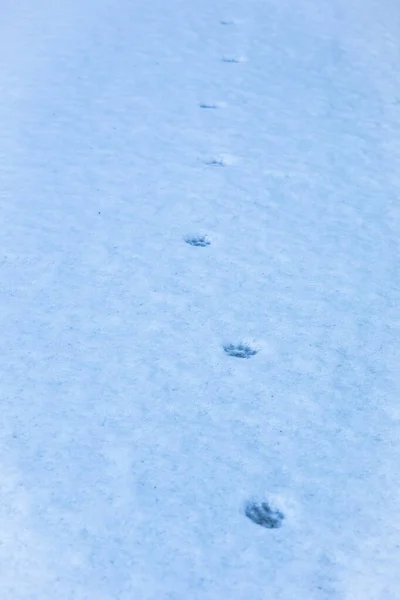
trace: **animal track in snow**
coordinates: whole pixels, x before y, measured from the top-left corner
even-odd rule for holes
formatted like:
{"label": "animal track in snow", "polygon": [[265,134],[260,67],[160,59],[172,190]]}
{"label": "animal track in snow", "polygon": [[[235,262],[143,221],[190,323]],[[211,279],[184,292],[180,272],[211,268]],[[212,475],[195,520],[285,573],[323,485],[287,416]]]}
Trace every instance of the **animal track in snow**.
{"label": "animal track in snow", "polygon": [[208,236],[199,235],[197,236],[189,236],[185,237],[185,242],[189,244],[190,245],[198,247],[205,247],[210,245],[211,243],[207,237]]}
{"label": "animal track in snow", "polygon": [[246,503],[245,510],[245,515],[254,523],[268,529],[273,529],[280,528],[284,519],[283,513],[277,509],[272,509],[267,502],[263,502],[259,503],[253,501]]}
{"label": "animal track in snow", "polygon": [[213,158],[215,159],[211,159],[204,162],[205,165],[215,167],[225,167],[226,165],[226,164],[224,160],[220,158],[219,159]]}
{"label": "animal track in snow", "polygon": [[218,107],[218,105],[213,103],[200,103],[200,108],[207,109],[217,109]]}
{"label": "animal track in snow", "polygon": [[222,58],[222,62],[227,63],[233,64],[237,64],[243,62],[244,60],[243,58],[239,57],[232,57],[226,56]]}
{"label": "animal track in snow", "polygon": [[250,347],[249,345],[241,343],[237,344],[228,344],[223,346],[224,350],[230,357],[244,358],[248,359],[254,356],[258,353],[258,350]]}

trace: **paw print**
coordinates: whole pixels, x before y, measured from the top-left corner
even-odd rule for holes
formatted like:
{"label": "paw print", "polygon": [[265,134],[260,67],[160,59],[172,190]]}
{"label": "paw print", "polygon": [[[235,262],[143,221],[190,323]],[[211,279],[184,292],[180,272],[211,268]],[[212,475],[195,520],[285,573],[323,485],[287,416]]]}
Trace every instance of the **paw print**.
{"label": "paw print", "polygon": [[198,247],[205,247],[210,245],[211,243],[207,237],[208,236],[199,235],[197,236],[188,236],[185,238],[185,242],[190,245]]}
{"label": "paw print", "polygon": [[224,346],[224,350],[228,355],[232,357],[243,358],[250,358],[256,355],[258,351],[250,346],[245,344],[240,343],[238,344],[229,344]]}
{"label": "paw print", "polygon": [[271,508],[267,502],[263,502],[259,504],[255,502],[247,502],[245,509],[245,515],[256,524],[268,529],[273,529],[280,528],[284,519],[284,516],[282,512],[276,509]]}

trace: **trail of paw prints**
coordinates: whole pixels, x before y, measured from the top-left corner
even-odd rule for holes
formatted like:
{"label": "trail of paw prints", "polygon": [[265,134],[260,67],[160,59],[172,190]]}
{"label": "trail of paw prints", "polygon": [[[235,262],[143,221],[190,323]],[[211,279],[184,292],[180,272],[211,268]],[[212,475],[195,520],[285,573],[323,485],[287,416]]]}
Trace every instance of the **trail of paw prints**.
{"label": "trail of paw prints", "polygon": [[223,348],[225,352],[228,356],[237,358],[248,359],[255,356],[259,351],[259,350],[247,344],[243,343],[239,343],[235,344],[232,343],[228,344],[224,344]]}
{"label": "trail of paw prints", "polygon": [[[245,59],[243,56],[231,55],[224,55],[221,60],[225,63],[232,64],[237,64],[241,63],[245,61]],[[220,21],[220,25],[227,27],[232,26],[236,24],[234,20],[232,19],[221,19]]]}
{"label": "trail of paw prints", "polygon": [[272,507],[265,501],[259,503],[255,501],[250,501],[246,503],[244,510],[245,516],[254,523],[267,529],[276,529],[282,526],[284,518],[284,514],[279,510]]}
{"label": "trail of paw prints", "polygon": [[211,243],[207,236],[203,235],[189,235],[184,238],[186,243],[192,246],[197,247],[205,247],[210,246]]}

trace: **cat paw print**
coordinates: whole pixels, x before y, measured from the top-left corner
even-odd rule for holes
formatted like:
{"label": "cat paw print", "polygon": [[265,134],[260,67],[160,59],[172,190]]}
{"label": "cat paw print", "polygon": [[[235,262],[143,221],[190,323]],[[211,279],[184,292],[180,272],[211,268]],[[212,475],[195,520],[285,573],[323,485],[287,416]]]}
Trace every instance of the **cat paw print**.
{"label": "cat paw print", "polygon": [[225,353],[232,357],[249,359],[257,354],[258,350],[246,344],[242,343],[236,344],[227,344],[223,346]]}
{"label": "cat paw print", "polygon": [[218,105],[215,103],[201,103],[199,104],[200,108],[208,110],[214,110],[218,108]]}
{"label": "cat paw print", "polygon": [[211,243],[207,236],[203,235],[191,235],[185,237],[185,242],[190,245],[192,246],[199,247],[206,247],[210,245]]}
{"label": "cat paw print", "polygon": [[245,515],[254,523],[268,529],[276,529],[281,527],[283,523],[284,517],[283,513],[277,509],[273,508],[266,502],[256,503],[258,502],[251,501],[246,504],[245,509]]}
{"label": "cat paw print", "polygon": [[204,161],[204,164],[211,167],[224,167],[226,166],[226,162],[221,158],[214,158]]}
{"label": "cat paw print", "polygon": [[222,58],[222,62],[230,64],[237,64],[245,62],[245,58],[241,56],[223,56]]}

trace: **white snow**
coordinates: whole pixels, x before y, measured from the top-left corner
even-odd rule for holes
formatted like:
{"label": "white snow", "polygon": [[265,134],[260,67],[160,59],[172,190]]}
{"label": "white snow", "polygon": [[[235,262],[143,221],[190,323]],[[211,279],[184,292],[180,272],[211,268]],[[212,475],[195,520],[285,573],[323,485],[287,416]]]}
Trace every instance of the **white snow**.
{"label": "white snow", "polygon": [[[400,600],[400,351],[400,8],[394,0],[160,0],[4,1],[0,29],[0,96],[1,350],[2,354],[0,432],[0,600]],[[281,527],[268,530],[245,516],[246,502],[266,503],[284,515]],[[258,352],[247,359],[228,355],[223,348],[242,344]],[[210,244],[190,245],[200,235]]]}

